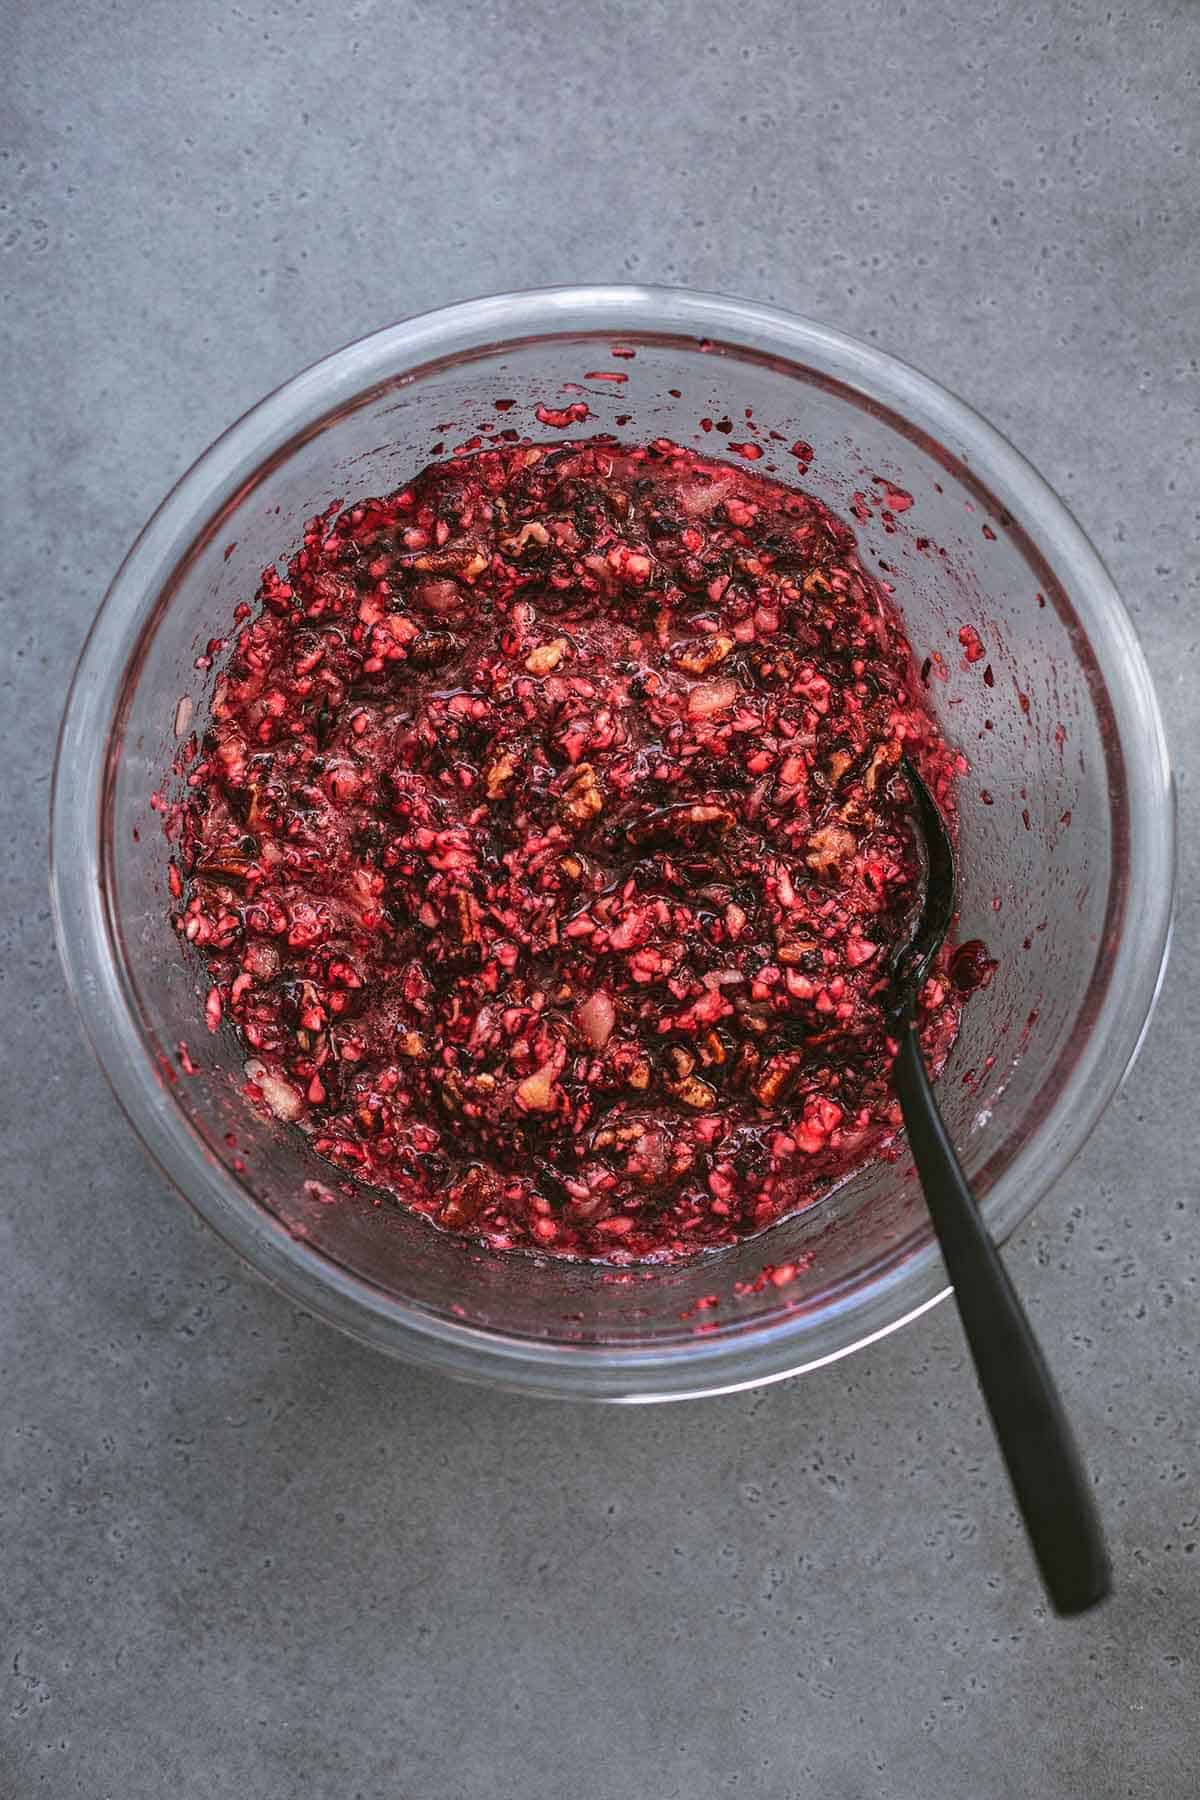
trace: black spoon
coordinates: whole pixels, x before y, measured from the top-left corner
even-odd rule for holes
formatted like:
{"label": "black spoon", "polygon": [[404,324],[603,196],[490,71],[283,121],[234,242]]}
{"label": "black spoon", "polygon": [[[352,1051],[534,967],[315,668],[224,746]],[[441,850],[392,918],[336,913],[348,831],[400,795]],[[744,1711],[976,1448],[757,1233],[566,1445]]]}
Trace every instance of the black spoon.
{"label": "black spoon", "polygon": [[943,1123],[921,1053],[914,1021],[917,998],[955,911],[956,859],[942,814],[918,772],[905,757],[901,765],[914,797],[917,826],[926,861],[926,894],[912,936],[892,965],[891,1030],[900,1045],[893,1074],[911,1149],[941,1248],[976,1371],[1033,1551],[1052,1606],[1060,1616],[1076,1615],[1099,1603],[1111,1590],[1108,1556],[1088,1480],[1056,1389],[1023,1309],[984,1222]]}

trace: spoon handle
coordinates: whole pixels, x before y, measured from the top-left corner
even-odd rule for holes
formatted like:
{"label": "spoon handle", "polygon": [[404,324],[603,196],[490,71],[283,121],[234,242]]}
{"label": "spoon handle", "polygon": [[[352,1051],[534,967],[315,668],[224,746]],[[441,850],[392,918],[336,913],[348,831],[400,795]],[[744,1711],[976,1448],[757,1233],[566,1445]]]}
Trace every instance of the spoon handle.
{"label": "spoon handle", "polygon": [[1050,1374],[1002,1260],[986,1228],[941,1119],[911,1019],[897,1027],[900,1044],[894,1076],[910,1144],[945,1261],[980,1384],[1042,1579],[1054,1610],[1062,1617],[1082,1613],[1110,1592],[1110,1570],[1103,1535],[1087,1476]]}

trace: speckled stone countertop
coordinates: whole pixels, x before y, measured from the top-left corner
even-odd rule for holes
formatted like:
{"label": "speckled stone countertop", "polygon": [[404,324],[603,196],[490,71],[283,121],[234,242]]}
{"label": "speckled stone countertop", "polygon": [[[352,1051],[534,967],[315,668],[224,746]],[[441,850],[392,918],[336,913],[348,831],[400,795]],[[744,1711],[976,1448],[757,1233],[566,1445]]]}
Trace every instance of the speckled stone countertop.
{"label": "speckled stone countertop", "polygon": [[[0,1472],[0,1796],[128,1800],[434,1800],[658,1800],[735,1793],[761,1800],[885,1800],[1018,1794],[1171,1800],[1196,1792],[1200,1549],[1200,1361],[1194,1180],[1197,834],[1190,761],[1197,734],[1197,285],[1200,17],[1193,5],[914,3],[905,8],[739,5],[348,0],[347,6],[42,3],[8,9],[0,31],[0,300],[4,310],[3,581],[0,974],[4,1025]],[[904,354],[971,400],[1025,450],[1077,512],[1126,592],[1153,666],[1182,778],[1183,889],[1171,976],[1144,1057],[1087,1149],[1007,1252],[1089,1451],[1119,1573],[1113,1603],[1072,1626],[1048,1619],[1012,1512],[953,1313],[944,1308],[846,1363],[760,1393],[644,1413],[519,1402],[435,1381],[373,1356],[299,1313],[240,1269],[144,1163],[70,1017],[52,943],[42,852],[54,727],[74,656],[111,571],[165,487],[247,403],[326,349],[405,313],[483,290],[592,278],[649,279],[745,293],[823,318]]]}

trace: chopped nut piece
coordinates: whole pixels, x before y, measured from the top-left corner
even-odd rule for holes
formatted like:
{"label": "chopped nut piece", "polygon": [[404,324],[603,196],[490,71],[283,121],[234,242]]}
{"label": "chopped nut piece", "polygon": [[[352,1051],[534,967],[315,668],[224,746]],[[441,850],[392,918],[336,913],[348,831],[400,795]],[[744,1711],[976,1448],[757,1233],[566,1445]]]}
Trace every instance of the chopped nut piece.
{"label": "chopped nut piece", "polygon": [[763,1072],[754,1085],[754,1094],[760,1105],[770,1108],[777,1103],[790,1079],[798,1071],[799,1059],[796,1055],[783,1054],[772,1057],[768,1062]]}
{"label": "chopped nut piece", "polygon": [[533,649],[526,658],[524,666],[531,673],[537,675],[546,674],[557,668],[569,646],[566,639],[558,638]]}
{"label": "chopped nut piece", "polygon": [[461,1078],[454,1069],[446,1071],[441,1077],[439,1098],[450,1113],[457,1113],[460,1109],[464,1094]]}
{"label": "chopped nut piece", "polygon": [[725,659],[734,648],[734,639],[721,633],[702,640],[699,645],[691,646],[677,654],[676,661],[679,667],[690,674],[699,675],[706,673]]}
{"label": "chopped nut piece", "polygon": [[505,751],[488,770],[485,779],[485,791],[487,799],[492,800],[500,798],[517,769],[516,757]]}
{"label": "chopped nut piece", "polygon": [[856,849],[856,840],[853,833],[843,827],[828,825],[812,833],[808,839],[806,860],[809,866],[819,874],[826,875],[837,869],[839,865],[853,856]]}
{"label": "chopped nut piece", "polygon": [[606,1126],[597,1131],[592,1139],[593,1147],[597,1149],[616,1147],[624,1147],[641,1140],[645,1134],[646,1127],[637,1121],[624,1124]]}
{"label": "chopped nut piece", "polygon": [[450,1191],[440,1211],[440,1222],[449,1229],[461,1230],[477,1218],[495,1186],[494,1177],[477,1165],[473,1165]]}
{"label": "chopped nut piece", "polygon": [[550,540],[549,530],[539,522],[532,521],[523,525],[518,532],[499,539],[499,545],[506,556],[519,556],[527,544],[532,541],[540,546],[548,544]]}
{"label": "chopped nut piece", "polygon": [[706,1082],[692,1074],[671,1090],[682,1103],[694,1110],[706,1110],[715,1106],[717,1097],[715,1090]]}
{"label": "chopped nut piece", "polygon": [[603,810],[603,798],[594,768],[590,763],[580,763],[574,769],[563,795],[563,807],[569,818],[583,824],[598,815]]}
{"label": "chopped nut piece", "polygon": [[519,1084],[516,1093],[518,1104],[527,1111],[540,1112],[551,1110],[555,1104],[554,1093],[557,1064],[552,1061],[546,1063]]}
{"label": "chopped nut piece", "polygon": [[254,873],[255,867],[254,859],[231,851],[223,851],[198,862],[195,873],[203,878],[244,882]]}
{"label": "chopped nut piece", "polygon": [[898,764],[902,753],[902,745],[897,739],[877,745],[865,776],[865,785],[869,792],[875,792],[881,772]]}
{"label": "chopped nut piece", "polygon": [[477,906],[472,896],[459,890],[454,897],[458,932],[462,942],[468,944],[475,941],[478,935],[476,926]]}
{"label": "chopped nut piece", "polygon": [[722,834],[732,829],[737,820],[729,807],[712,803],[695,803],[664,808],[628,825],[626,835],[631,843],[637,845],[693,836],[708,828]]}

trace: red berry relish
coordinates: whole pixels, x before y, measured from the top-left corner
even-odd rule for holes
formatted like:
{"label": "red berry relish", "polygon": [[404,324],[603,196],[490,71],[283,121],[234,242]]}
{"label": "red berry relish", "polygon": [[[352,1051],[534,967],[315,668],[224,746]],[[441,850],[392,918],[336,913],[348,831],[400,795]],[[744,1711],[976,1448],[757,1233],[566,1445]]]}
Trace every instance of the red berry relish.
{"label": "red berry relish", "polygon": [[[880,994],[920,882],[899,755],[907,747],[945,804],[956,765],[926,708],[900,619],[859,563],[852,531],[811,496],[660,440],[632,449],[604,440],[556,447],[509,445],[431,465],[403,491],[313,519],[285,576],[265,570],[254,614],[246,606],[191,777],[174,883],[177,930],[208,959],[210,1027],[229,1019],[249,1052],[247,1096],[305,1131],[322,1157],[445,1227],[498,1245],[628,1261],[731,1243],[816,1198],[890,1142],[900,1124]],[[963,995],[939,973],[921,997],[924,1046],[936,1066],[953,1040]]]}

